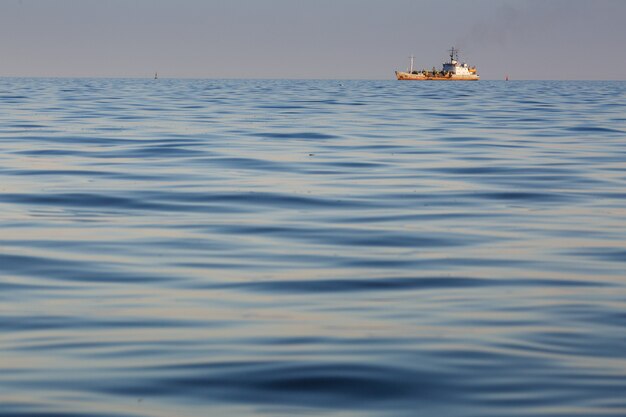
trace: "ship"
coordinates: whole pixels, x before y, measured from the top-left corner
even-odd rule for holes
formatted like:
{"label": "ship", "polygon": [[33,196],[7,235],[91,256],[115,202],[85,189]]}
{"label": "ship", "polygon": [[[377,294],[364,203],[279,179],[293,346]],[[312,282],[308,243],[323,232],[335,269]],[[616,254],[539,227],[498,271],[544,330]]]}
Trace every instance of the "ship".
{"label": "ship", "polygon": [[460,63],[458,59],[458,49],[452,47],[450,51],[450,58],[449,62],[444,63],[441,71],[437,71],[433,66],[432,71],[423,70],[419,71],[414,70],[414,57],[410,56],[410,67],[407,72],[399,71],[395,71],[397,80],[407,80],[426,81],[430,80],[441,81],[475,81],[480,79],[475,66],[471,67],[465,63]]}

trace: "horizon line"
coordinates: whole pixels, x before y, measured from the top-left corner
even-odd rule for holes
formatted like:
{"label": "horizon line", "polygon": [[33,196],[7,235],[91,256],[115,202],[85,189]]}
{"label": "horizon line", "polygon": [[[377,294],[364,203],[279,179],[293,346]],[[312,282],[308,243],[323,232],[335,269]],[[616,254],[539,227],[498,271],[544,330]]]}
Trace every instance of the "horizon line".
{"label": "horizon line", "polygon": [[[205,77],[183,76],[166,77],[160,76],[156,79],[152,76],[100,76],[78,75],[38,75],[34,76],[18,75],[0,75],[0,79],[103,79],[122,79],[145,80],[151,80],[157,82],[160,80],[262,80],[274,81],[279,80],[308,81],[399,81],[392,77],[388,78],[329,78],[325,77],[321,78],[273,77]],[[626,78],[622,79],[595,79],[591,78],[579,79],[543,79],[511,78],[510,75],[508,80],[501,78],[482,78],[471,82],[490,81],[501,81],[505,82],[518,81],[617,81],[626,81]],[[412,80],[402,80],[409,83]],[[429,80],[424,80],[420,82],[426,82]]]}

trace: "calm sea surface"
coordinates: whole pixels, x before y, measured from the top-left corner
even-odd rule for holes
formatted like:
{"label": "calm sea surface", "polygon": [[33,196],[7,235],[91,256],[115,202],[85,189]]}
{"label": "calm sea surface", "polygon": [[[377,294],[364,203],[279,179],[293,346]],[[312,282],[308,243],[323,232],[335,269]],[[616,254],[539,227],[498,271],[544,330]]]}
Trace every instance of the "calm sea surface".
{"label": "calm sea surface", "polygon": [[8,416],[247,416],[304,415],[345,416],[626,416],[626,82],[531,82],[423,83],[376,81],[18,79],[0,78],[0,417]]}

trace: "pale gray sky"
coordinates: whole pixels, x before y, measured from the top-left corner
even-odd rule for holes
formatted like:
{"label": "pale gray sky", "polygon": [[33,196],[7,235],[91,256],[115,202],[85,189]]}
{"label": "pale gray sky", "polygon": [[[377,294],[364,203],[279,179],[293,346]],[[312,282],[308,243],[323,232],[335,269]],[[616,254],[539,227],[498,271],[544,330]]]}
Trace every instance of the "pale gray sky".
{"label": "pale gray sky", "polygon": [[619,0],[293,0],[0,0],[0,76],[51,76],[148,77],[156,71],[163,77],[236,78],[353,78],[392,79],[394,70],[407,67],[408,55],[415,54],[417,67],[440,67],[451,45],[461,47],[461,57],[477,67],[483,79],[502,79],[507,74],[514,79],[626,79],[626,56],[623,44],[626,39],[626,1]]}

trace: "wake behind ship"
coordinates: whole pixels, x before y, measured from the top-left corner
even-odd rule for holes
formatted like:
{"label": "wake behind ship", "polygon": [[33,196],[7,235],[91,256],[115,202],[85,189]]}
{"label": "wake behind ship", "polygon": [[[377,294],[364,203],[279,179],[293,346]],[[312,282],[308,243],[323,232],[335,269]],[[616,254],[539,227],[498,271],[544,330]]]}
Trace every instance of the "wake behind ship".
{"label": "wake behind ship", "polygon": [[408,72],[394,71],[398,80],[421,80],[425,81],[429,80],[446,81],[475,81],[480,79],[475,66],[470,67],[465,63],[458,62],[458,49],[452,47],[450,51],[450,61],[443,64],[442,70],[438,71],[433,67],[432,71],[421,70],[416,72],[413,68],[414,58],[412,55]]}

